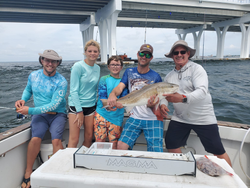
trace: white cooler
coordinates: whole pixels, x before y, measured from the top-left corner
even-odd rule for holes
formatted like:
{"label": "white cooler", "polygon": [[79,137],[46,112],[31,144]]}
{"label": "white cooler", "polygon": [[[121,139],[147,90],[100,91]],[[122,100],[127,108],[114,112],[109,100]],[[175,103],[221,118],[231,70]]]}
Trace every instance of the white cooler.
{"label": "white cooler", "polygon": [[[151,188],[155,187],[160,188],[227,188],[248,188],[239,177],[225,161],[214,156],[208,156],[211,160],[217,163],[226,170],[233,173],[233,177],[226,175],[218,177],[212,177],[205,174],[198,170],[196,172],[196,177],[183,175],[184,176],[174,176],[150,174],[146,174],[126,172],[119,172],[96,170],[91,170],[83,168],[74,168],[73,161],[73,154],[76,152],[77,148],[69,148],[62,150],[60,150],[36,170],[31,174],[31,188],[84,188],[82,187],[90,188]],[[195,159],[201,156],[199,155],[195,155]]]}
{"label": "white cooler", "polygon": [[[43,140],[41,143],[40,151],[41,153],[41,157],[44,163],[46,161],[53,155],[53,147],[51,139],[46,139],[48,140]],[[66,145],[64,140],[62,140],[62,144],[65,149],[66,147]]]}

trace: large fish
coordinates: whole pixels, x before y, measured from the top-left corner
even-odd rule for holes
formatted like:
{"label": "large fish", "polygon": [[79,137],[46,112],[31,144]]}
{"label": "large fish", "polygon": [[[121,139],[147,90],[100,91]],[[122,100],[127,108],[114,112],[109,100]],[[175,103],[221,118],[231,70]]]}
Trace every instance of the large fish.
{"label": "large fish", "polygon": [[[135,90],[127,95],[121,98],[117,99],[117,102],[121,103],[122,105],[126,107],[130,107],[146,105],[151,96],[156,95],[160,100],[164,98],[163,94],[171,94],[177,92],[179,88],[179,86],[174,84],[163,82],[157,82],[159,83],[151,84],[147,85],[142,88],[139,90]],[[104,107],[107,106],[107,99],[101,99],[102,102]]]}
{"label": "large fish", "polygon": [[211,176],[217,176],[226,175],[226,174],[230,176],[233,176],[233,174],[229,172],[228,172],[225,170],[220,166],[216,163],[212,161],[205,155],[205,157],[201,157],[196,160],[197,166],[198,169],[204,173]]}

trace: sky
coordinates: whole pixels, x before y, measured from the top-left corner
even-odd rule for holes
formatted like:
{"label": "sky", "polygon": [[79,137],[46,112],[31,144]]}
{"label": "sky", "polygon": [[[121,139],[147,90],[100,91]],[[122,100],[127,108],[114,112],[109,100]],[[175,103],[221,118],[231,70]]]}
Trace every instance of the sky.
{"label": "sky", "polygon": [[[42,53],[46,49],[53,49],[65,60],[80,60],[84,58],[83,53],[83,45],[82,36],[78,24],[44,24],[22,23],[13,23],[0,22],[0,62],[29,61],[37,61],[39,56],[38,53]],[[117,27],[116,34],[116,40],[117,54],[122,54],[126,53],[130,58],[136,58],[136,54],[142,44],[144,44],[145,32],[145,28],[131,28]],[[164,58],[164,54],[170,51],[172,44],[179,39],[175,33],[175,29],[166,29],[146,28],[146,42],[152,45],[154,49],[154,58]],[[217,38],[215,31],[205,31],[201,38],[200,55],[204,54],[206,56],[211,55],[216,56]],[[227,32],[225,40],[224,55],[240,55],[241,37],[241,32]],[[191,33],[186,36],[186,41],[190,47],[194,47],[193,36]],[[100,41],[98,27],[95,27],[94,32],[94,40]]]}

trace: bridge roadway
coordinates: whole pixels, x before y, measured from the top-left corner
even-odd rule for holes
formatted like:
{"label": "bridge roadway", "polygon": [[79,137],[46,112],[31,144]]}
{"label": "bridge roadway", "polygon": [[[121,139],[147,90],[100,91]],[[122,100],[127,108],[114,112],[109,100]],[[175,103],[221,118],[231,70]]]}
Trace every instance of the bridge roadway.
{"label": "bridge roadway", "polygon": [[[176,29],[176,33],[180,39],[185,40],[186,34],[193,33],[195,48],[199,49],[201,33],[205,30],[216,31],[217,35],[217,58],[223,57],[223,51],[225,32],[242,32],[243,34],[241,47],[242,49],[241,57],[245,58],[249,57],[250,26],[250,1],[223,0],[219,1],[205,0],[140,0],[138,1],[132,0],[45,0],[0,0],[0,22],[15,22],[38,23],[48,23],[79,24],[81,29],[84,43],[93,37],[93,27],[98,25],[101,35],[101,43],[109,44],[108,49],[103,48],[101,53],[103,58],[108,51],[110,55],[116,53],[116,36],[115,27],[130,27],[169,28]],[[199,51],[197,51],[196,57],[199,57]],[[108,34],[108,38],[104,37]],[[102,60],[105,62],[105,58]]]}

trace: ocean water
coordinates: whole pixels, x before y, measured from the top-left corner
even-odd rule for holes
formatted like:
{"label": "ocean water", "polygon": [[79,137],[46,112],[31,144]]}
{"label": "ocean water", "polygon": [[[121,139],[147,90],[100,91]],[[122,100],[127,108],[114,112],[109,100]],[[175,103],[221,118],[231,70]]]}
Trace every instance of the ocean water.
{"label": "ocean water", "polygon": [[[250,60],[204,60],[202,61],[195,61],[203,66],[207,72],[209,77],[209,89],[213,99],[214,109],[218,120],[223,121],[227,121],[246,124],[250,125]],[[30,117],[23,120],[17,119],[17,114],[13,108],[16,100],[19,100],[26,85],[29,74],[33,71],[42,68],[39,62],[0,62],[0,132],[4,131],[30,121]],[[164,59],[154,59],[151,63],[149,67],[159,73],[163,79],[167,73],[174,68],[174,64],[172,61]],[[77,61],[64,61],[58,68],[58,72],[62,74],[67,80],[70,85],[70,67]],[[101,69],[101,76],[108,74],[109,72],[106,65],[100,65]],[[121,72],[121,76],[126,68],[137,66],[136,64],[132,65],[126,64]],[[33,106],[33,101],[31,100],[26,103],[29,106]],[[172,114],[173,110],[172,106],[170,106],[170,115]]]}

